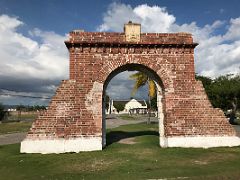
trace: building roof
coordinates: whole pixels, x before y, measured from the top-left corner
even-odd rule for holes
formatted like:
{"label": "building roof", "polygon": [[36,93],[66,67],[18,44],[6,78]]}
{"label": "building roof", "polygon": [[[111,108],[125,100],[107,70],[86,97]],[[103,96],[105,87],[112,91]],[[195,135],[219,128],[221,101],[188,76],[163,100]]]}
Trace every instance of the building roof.
{"label": "building roof", "polygon": [[138,102],[143,106],[146,106],[147,105],[145,101],[143,100],[129,99],[127,100],[113,100],[113,106],[117,104],[121,104],[125,106],[126,104],[132,100],[136,100]]}

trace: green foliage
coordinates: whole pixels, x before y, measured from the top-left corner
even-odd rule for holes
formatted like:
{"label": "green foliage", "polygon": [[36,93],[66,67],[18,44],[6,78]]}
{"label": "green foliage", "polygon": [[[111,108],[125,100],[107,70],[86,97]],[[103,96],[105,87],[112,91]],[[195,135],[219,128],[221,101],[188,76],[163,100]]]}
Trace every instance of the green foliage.
{"label": "green foliage", "polygon": [[0,122],[4,117],[5,114],[4,107],[0,102]]}
{"label": "green foliage", "polygon": [[119,112],[124,110],[125,106],[124,104],[115,102],[114,105],[114,106],[117,110]]}
{"label": "green foliage", "polygon": [[[240,75],[236,75],[234,76],[229,74],[227,75],[221,76],[213,80],[211,78],[202,76],[196,76],[196,79],[201,80],[208,96],[213,106],[216,107],[220,108],[224,110],[231,109],[233,108],[233,104],[238,105],[240,104]],[[239,109],[240,107],[238,106],[235,108]]]}
{"label": "green foliage", "polygon": [[156,89],[154,81],[150,79],[149,78],[145,73],[141,72],[137,72],[137,73],[130,75],[130,79],[136,80],[135,81],[135,82],[132,92],[132,96],[136,94],[135,93],[139,90],[138,89],[146,84],[148,84],[148,91],[150,98],[153,98],[154,97],[156,93],[155,94]]}
{"label": "green foliage", "polygon": [[33,111],[42,110],[46,110],[46,108],[47,107],[38,105],[32,106],[19,105],[15,108],[19,111]]}
{"label": "green foliage", "polygon": [[23,105],[17,105],[16,110],[19,111],[23,111],[25,108],[25,106]]}
{"label": "green foliage", "polygon": [[209,77],[198,75],[196,75],[196,79],[202,81],[204,88],[206,88],[210,86],[212,82],[212,79]]}
{"label": "green foliage", "polygon": [[109,103],[110,97],[107,95],[106,94],[105,101],[105,109],[109,109]]}
{"label": "green foliage", "polygon": [[227,109],[231,109],[232,108],[232,104],[235,98],[236,98],[238,102],[237,102],[239,105],[240,101],[240,76],[236,76],[234,77],[230,75],[225,75],[227,76],[221,76],[214,80],[211,86],[212,92],[212,99],[216,99],[216,101],[213,101],[213,105],[216,106],[217,106],[225,110]]}
{"label": "green foliage", "polygon": [[151,108],[155,110],[157,110],[157,95],[155,95],[151,100]]}
{"label": "green foliage", "polygon": [[141,72],[137,72],[137,73],[130,75],[130,79],[136,80],[135,81],[134,87],[132,91],[132,95],[134,95],[140,87],[144,86],[147,82],[148,78],[149,77],[145,74]]}
{"label": "green foliage", "polygon": [[0,111],[4,111],[4,107],[0,102]]}

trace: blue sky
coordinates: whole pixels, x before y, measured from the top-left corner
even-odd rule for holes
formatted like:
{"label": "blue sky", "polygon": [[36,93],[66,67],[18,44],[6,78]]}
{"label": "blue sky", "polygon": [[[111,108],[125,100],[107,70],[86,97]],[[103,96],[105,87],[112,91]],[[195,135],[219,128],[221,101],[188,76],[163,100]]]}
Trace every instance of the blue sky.
{"label": "blue sky", "polygon": [[163,1],[155,0],[148,1],[138,0],[129,1],[124,0],[120,1],[104,0],[90,0],[86,1],[72,0],[25,0],[0,0],[0,13],[18,17],[22,21],[25,23],[25,27],[21,27],[26,30],[37,27],[42,30],[49,31],[54,31],[62,35],[69,32],[71,29],[80,28],[84,29],[87,31],[96,31],[98,25],[102,23],[102,19],[104,14],[112,2],[116,2],[130,5],[134,7],[142,4],[146,4],[150,6],[156,5],[162,7],[166,7],[170,14],[174,14],[177,19],[177,22],[181,24],[196,21],[199,26],[203,26],[206,24],[210,24],[217,20],[228,20],[231,18],[239,17],[240,3],[238,0],[232,0],[228,1],[224,0],[204,0],[200,1],[186,0],[178,1],[180,0],[161,0]]}
{"label": "blue sky", "polygon": [[[87,0],[89,1],[65,0],[0,0],[0,66],[1,70],[0,75],[0,93],[20,95],[39,96],[52,96],[61,80],[62,79],[68,79],[68,53],[66,48],[63,43],[68,32],[74,29],[83,29],[87,31],[122,31],[123,24],[131,20],[142,24],[143,31],[148,32],[173,32],[186,31],[192,33],[195,41],[200,44],[195,51],[195,69],[197,73],[208,76],[213,77],[229,73],[239,73],[240,61],[240,1],[236,0],[222,1],[224,0],[204,0],[200,1],[186,0],[178,1],[180,0],[147,1],[140,0],[136,1],[128,1],[124,0],[120,1],[105,0],[99,1]],[[124,99],[129,97],[124,96],[130,93],[133,83],[127,79],[129,73],[123,73],[113,79],[108,88],[108,92],[113,98]],[[46,104],[48,101],[44,99],[38,99],[14,97],[0,95],[0,102],[7,104]],[[147,94],[145,87],[137,93],[137,98],[145,98]],[[123,89],[122,94],[117,93],[118,88]]]}

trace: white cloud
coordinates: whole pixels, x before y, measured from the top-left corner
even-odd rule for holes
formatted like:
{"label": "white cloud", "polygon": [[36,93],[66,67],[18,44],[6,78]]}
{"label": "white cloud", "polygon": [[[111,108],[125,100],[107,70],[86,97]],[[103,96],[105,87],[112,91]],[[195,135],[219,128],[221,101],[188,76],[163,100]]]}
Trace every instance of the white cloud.
{"label": "white cloud", "polygon": [[68,77],[68,66],[67,49],[64,44],[66,37],[57,34],[53,32],[44,32],[38,29],[31,30],[31,35],[40,38],[41,42],[34,41],[34,38],[27,37],[23,35],[17,31],[19,26],[25,24],[19,20],[15,17],[10,17],[6,15],[0,15],[0,63],[1,69],[0,76],[6,76],[16,78],[16,77],[26,79],[36,78],[41,79],[63,79]]}
{"label": "white cloud", "polygon": [[[106,93],[113,99],[119,99],[123,100],[126,99],[130,99],[132,90],[134,85],[135,81],[129,78],[129,76],[137,72],[138,71],[125,71],[118,74],[112,79],[107,87]],[[148,89],[147,85],[142,87],[135,93],[134,98],[139,99],[147,99],[148,95]]]}
{"label": "white cloud", "polygon": [[[214,77],[225,74],[230,73],[239,73],[240,61],[240,17],[235,19],[231,19],[230,22],[225,22],[217,20],[211,24],[206,24],[205,26],[201,27],[197,25],[197,22],[192,22],[188,24],[177,24],[175,15],[169,14],[165,7],[155,6],[148,6],[147,4],[139,5],[133,8],[129,5],[118,3],[114,3],[109,6],[108,11],[104,15],[103,19],[103,23],[98,28],[98,30],[105,31],[122,31],[124,23],[127,23],[130,19],[134,22],[141,23],[143,32],[188,32],[193,33],[194,41],[199,43],[195,51],[195,60],[196,72],[200,74],[209,76]],[[224,25],[226,29],[226,33],[217,34],[217,30],[223,27]]]}
{"label": "white cloud", "polygon": [[172,15],[168,14],[168,13],[165,7],[162,8],[158,6],[153,6],[151,7],[146,4],[140,5],[134,8],[133,8],[129,5],[122,4],[113,2],[109,7],[103,18],[103,24],[98,27],[99,32],[100,31],[122,31],[124,23],[126,23],[129,21],[137,22],[142,24],[142,31],[160,32],[164,32],[169,30],[170,26],[175,22],[175,17]]}
{"label": "white cloud", "polygon": [[168,14],[168,13],[165,7],[162,8],[158,6],[153,6],[151,7],[145,4],[144,5],[140,5],[133,9],[133,11],[141,21],[140,23],[141,23],[143,27],[142,30],[145,32],[149,31],[152,32],[164,32],[169,31],[169,30],[171,26],[175,21],[175,17],[172,15]]}
{"label": "white cloud", "polygon": [[[68,79],[68,66],[69,62],[67,49],[64,44],[64,42],[67,38],[66,36],[62,36],[53,32],[48,32],[35,29],[29,31],[29,37],[20,33],[17,29],[21,26],[24,26],[24,22],[15,17],[11,17],[7,15],[0,15],[0,65],[1,69],[0,74],[0,88],[13,90],[14,91],[21,91],[21,94],[25,94],[37,96],[51,96],[56,88],[56,86],[61,79]],[[47,103],[48,100],[41,101],[41,99],[22,98],[18,97],[4,96],[0,96],[0,101],[6,104],[28,104]],[[0,93],[4,91],[0,89]]]}
{"label": "white cloud", "polygon": [[230,21],[230,25],[228,29],[228,31],[224,36],[225,39],[228,40],[240,40],[240,17],[239,17],[235,19],[231,19]]}
{"label": "white cloud", "polygon": [[132,7],[129,5],[114,3],[112,3],[109,7],[103,18],[104,23],[97,28],[98,31],[110,31],[108,30],[117,31],[122,31],[123,27],[123,24],[131,20],[135,22],[139,22],[140,20],[133,11]]}
{"label": "white cloud", "polygon": [[7,15],[4,14],[0,16],[0,28],[2,32],[5,31],[13,30],[17,27],[24,24],[23,23],[23,22],[20,21],[16,18],[12,18]]}

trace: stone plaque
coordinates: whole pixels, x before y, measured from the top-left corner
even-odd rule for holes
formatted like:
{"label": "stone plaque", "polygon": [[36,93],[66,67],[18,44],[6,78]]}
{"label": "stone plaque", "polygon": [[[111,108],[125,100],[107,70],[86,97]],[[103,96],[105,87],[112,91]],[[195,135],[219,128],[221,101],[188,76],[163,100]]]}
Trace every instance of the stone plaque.
{"label": "stone plaque", "polygon": [[129,23],[124,25],[124,29],[126,40],[126,41],[131,42],[136,42],[140,41],[141,27],[141,25],[136,23],[132,23],[131,20]]}

